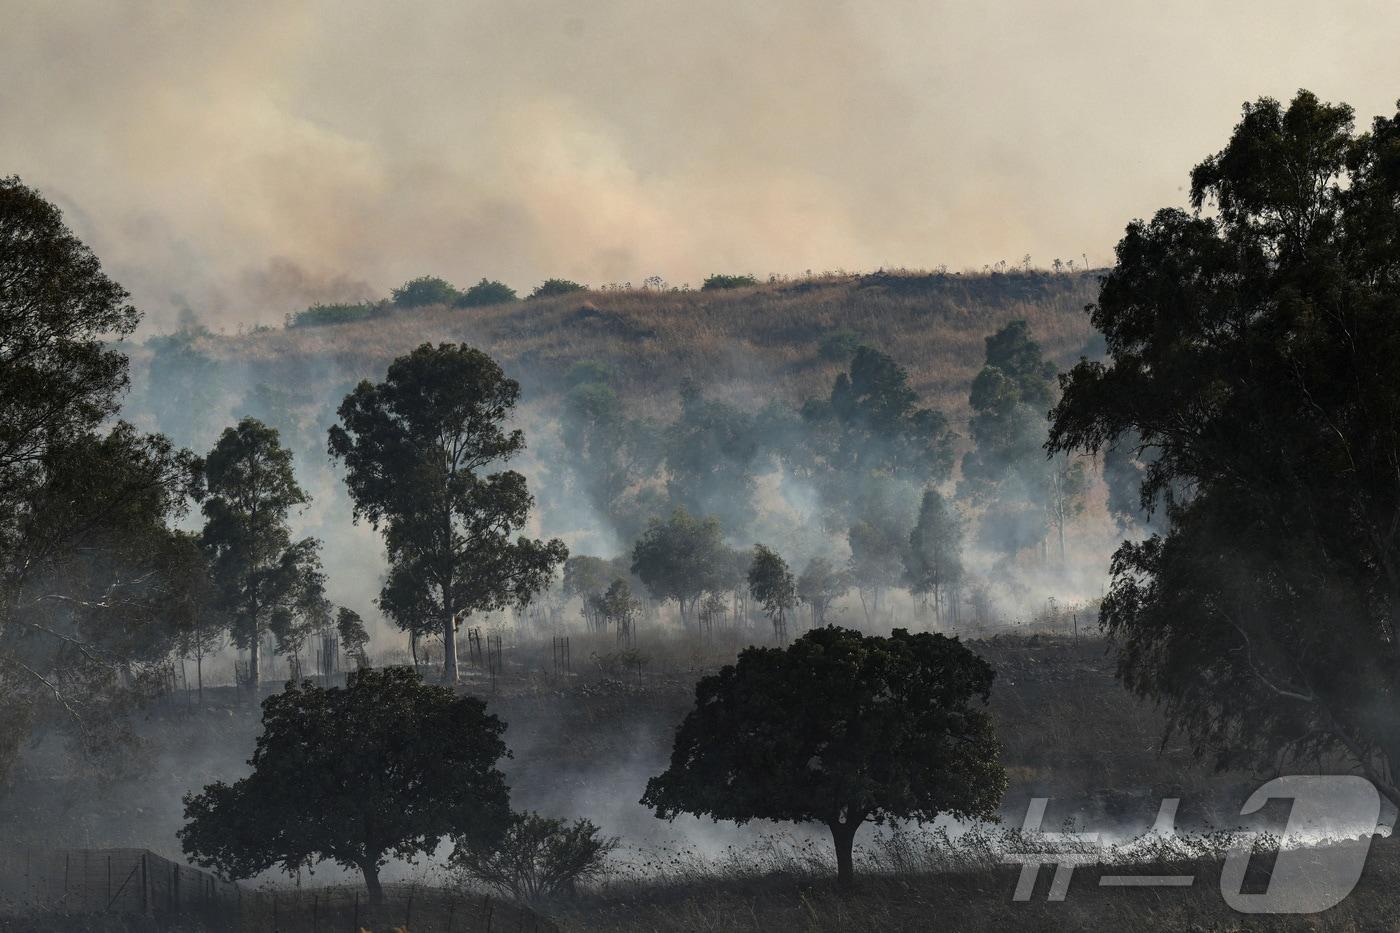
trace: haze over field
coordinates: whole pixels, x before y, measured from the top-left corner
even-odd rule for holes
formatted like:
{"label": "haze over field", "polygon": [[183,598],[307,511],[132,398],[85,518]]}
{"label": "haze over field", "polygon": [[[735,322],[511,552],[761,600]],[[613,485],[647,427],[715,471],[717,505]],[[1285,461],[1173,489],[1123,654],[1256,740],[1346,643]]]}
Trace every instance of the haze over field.
{"label": "haze over field", "polygon": [[1238,117],[1240,102],[1266,93],[1284,99],[1301,85],[1369,114],[1388,111],[1400,76],[1394,45],[1400,10],[1394,3],[1015,2],[865,3],[795,0],[693,4],[631,0],[587,4],[474,2],[107,3],[8,2],[0,44],[0,165],[49,194],[149,315],[145,327],[167,330],[186,307],[215,328],[272,321],[315,301],[367,298],[426,270],[465,283],[490,275],[524,289],[553,274],[597,285],[656,276],[691,284],[715,270],[781,273],[894,266],[976,268],[1029,254],[1043,267],[1057,257],[1104,266],[1126,219],[1184,201],[1182,169],[1213,149]]}

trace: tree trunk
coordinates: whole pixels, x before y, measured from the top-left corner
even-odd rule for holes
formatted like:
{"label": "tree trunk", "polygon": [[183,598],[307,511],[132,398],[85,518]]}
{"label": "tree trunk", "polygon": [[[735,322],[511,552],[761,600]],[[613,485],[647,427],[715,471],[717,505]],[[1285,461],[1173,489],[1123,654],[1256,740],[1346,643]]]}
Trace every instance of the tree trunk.
{"label": "tree trunk", "polygon": [[376,862],[368,861],[360,865],[369,895],[369,903],[373,906],[380,906],[383,902],[383,889],[379,879],[379,870]]}
{"label": "tree trunk", "polygon": [[837,875],[838,885],[844,889],[850,889],[854,885],[853,864],[853,845],[855,834],[862,822],[848,817],[845,823],[835,820],[829,824],[833,839],[837,860]]}
{"label": "tree trunk", "polygon": [[253,704],[257,705],[260,700],[260,639],[259,634],[255,629],[250,645],[249,678]]}
{"label": "tree trunk", "polygon": [[458,682],[459,678],[457,650],[455,639],[455,620],[450,614],[446,620],[444,630],[444,663],[443,678],[445,683],[454,684]]}
{"label": "tree trunk", "polygon": [[199,703],[202,705],[203,701],[202,686],[202,659],[203,655],[196,656],[197,672],[198,694]]}

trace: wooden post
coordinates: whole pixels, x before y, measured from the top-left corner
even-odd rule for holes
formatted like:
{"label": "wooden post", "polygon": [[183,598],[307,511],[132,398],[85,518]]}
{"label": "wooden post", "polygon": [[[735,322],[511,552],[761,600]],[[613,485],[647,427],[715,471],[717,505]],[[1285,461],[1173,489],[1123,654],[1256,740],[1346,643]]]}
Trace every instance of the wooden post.
{"label": "wooden post", "polygon": [[150,890],[148,864],[148,853],[144,852],[141,854],[142,898],[142,910],[143,914],[149,914],[151,910],[150,895]]}

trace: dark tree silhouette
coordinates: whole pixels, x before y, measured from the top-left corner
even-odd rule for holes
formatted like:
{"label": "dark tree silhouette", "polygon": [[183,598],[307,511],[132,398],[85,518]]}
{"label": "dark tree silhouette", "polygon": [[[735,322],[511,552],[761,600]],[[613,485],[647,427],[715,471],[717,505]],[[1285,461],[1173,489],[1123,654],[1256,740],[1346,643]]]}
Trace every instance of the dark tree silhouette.
{"label": "dark tree silhouette", "polygon": [[247,878],[279,865],[288,872],[328,860],[362,873],[373,903],[383,900],[378,871],[391,856],[409,860],[432,851],[444,836],[488,845],[502,836],[511,821],[508,789],[496,762],[510,754],[501,738],[506,726],[476,698],[455,695],[451,689],[424,684],[413,670],[393,668],[352,672],[345,688],[324,688],[294,683],[263,701],[262,729],[251,760],[252,774],[230,785],[220,781],[184,798],[186,825],[178,832],[185,852],[196,862],[231,878]]}
{"label": "dark tree silhouette", "polygon": [[455,304],[460,307],[475,307],[509,303],[517,300],[517,293],[507,285],[501,282],[483,278],[480,282],[470,287],[457,298]]}
{"label": "dark tree silhouette", "polygon": [[970,819],[993,817],[1006,785],[990,714],[984,709],[994,675],[989,665],[954,638],[895,629],[889,637],[868,636],[830,626],[810,631],[785,649],[752,647],[741,652],[737,662],[698,682],[695,706],[678,729],[669,769],[649,781],[642,803],[667,820],[683,812],[742,823],[752,819],[824,823],[834,835],[840,882],[848,885],[853,878],[852,843],[861,824],[894,818],[930,821],[942,813]]}
{"label": "dark tree silhouette", "polygon": [[1287,107],[1267,97],[1247,106],[1226,147],[1191,172],[1192,213],[1168,208],[1128,226],[1090,316],[1107,340],[1109,362],[1081,361],[1065,379],[1049,442],[1050,450],[1096,450],[1125,441],[1144,468],[1140,502],[1148,505],[1173,492],[1166,534],[1120,547],[1112,561],[1113,583],[1099,618],[1118,645],[1120,678],[1137,693],[1164,701],[1173,728],[1183,730],[1222,765],[1277,762],[1292,755],[1345,753],[1392,802],[1400,802],[1394,771],[1400,767],[1400,646],[1394,624],[1400,605],[1400,357],[1400,116],[1376,119],[1369,133],[1355,136],[1350,107],[1326,104],[1304,90]]}
{"label": "dark tree silhouette", "polygon": [[449,683],[458,680],[455,628],[465,615],[522,604],[548,584],[568,553],[562,542],[510,537],[524,525],[533,504],[524,476],[514,471],[483,473],[525,449],[521,431],[506,432],[504,425],[519,396],[519,388],[488,355],[466,345],[424,345],[393,362],[383,383],[361,382],[339,407],[340,423],[329,430],[330,455],[343,461],[356,519],[365,519],[384,532],[390,569],[379,599],[382,611],[407,631],[435,619],[444,639],[444,677]]}
{"label": "dark tree silhouette", "polygon": [[249,675],[254,703],[259,691],[261,640],[276,616],[293,611],[306,588],[319,574],[319,543],[314,539],[291,540],[288,512],[310,501],[294,479],[291,453],[280,445],[276,430],[247,417],[236,426],[226,429],[204,463],[208,494],[202,506],[206,518],[202,539],[219,592],[219,607],[232,619],[234,643],[250,652]]}
{"label": "dark tree silhouette", "polygon": [[942,620],[945,602],[949,603],[956,623],[957,616],[957,590],[964,573],[962,558],[962,524],[959,517],[935,489],[927,489],[922,497],[918,518],[910,536],[904,560],[906,582],[913,594],[927,598],[932,597],[936,619]]}

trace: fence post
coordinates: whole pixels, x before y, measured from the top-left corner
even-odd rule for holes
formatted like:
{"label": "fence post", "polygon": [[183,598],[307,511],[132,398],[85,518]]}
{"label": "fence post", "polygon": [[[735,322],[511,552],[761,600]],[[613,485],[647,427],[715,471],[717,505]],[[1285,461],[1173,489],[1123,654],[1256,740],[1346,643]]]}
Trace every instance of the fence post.
{"label": "fence post", "polygon": [[359,893],[357,889],[354,896],[354,909],[351,933],[358,933],[359,929]]}
{"label": "fence post", "polygon": [[142,891],[142,910],[143,914],[151,913],[149,876],[147,852],[142,852],[141,857]]}

